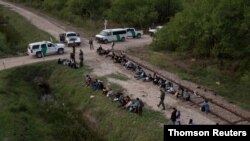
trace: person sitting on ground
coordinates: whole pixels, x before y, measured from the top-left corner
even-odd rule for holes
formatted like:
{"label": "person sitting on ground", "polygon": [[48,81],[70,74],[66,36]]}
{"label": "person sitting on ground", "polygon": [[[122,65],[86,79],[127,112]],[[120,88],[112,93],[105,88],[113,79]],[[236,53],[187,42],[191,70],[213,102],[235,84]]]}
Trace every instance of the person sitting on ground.
{"label": "person sitting on ground", "polygon": [[159,85],[160,85],[160,89],[166,89],[166,80],[162,79]]}
{"label": "person sitting on ground", "polygon": [[129,61],[127,59],[123,58],[121,62],[121,65],[124,66],[125,66],[125,64]]}
{"label": "person sitting on ground", "polygon": [[107,97],[113,97],[111,96],[115,95],[112,89],[110,87],[110,89],[107,93]]}
{"label": "person sitting on ground", "polygon": [[128,96],[127,95],[124,99],[124,105],[123,106],[127,105],[127,103],[131,101],[130,97]]}
{"label": "person sitting on ground", "polygon": [[122,94],[123,96],[123,93],[119,91],[113,94],[114,98],[113,101],[119,101],[117,100],[121,99],[121,95],[123,98]]}
{"label": "person sitting on ground", "polygon": [[133,70],[134,71],[136,66],[135,65],[135,64],[130,61],[128,61],[125,65],[128,70]]}
{"label": "person sitting on ground", "polygon": [[58,64],[62,64],[63,62],[61,58],[58,59]]}
{"label": "person sitting on ground", "polygon": [[184,89],[179,85],[178,89],[175,93],[175,96],[178,98],[183,97],[183,95]]}
{"label": "person sitting on ground", "polygon": [[121,57],[120,56],[116,56],[114,59],[114,63],[121,63]]}
{"label": "person sitting on ground", "polygon": [[201,111],[207,113],[210,111],[208,101],[209,100],[205,99],[201,107]]}
{"label": "person sitting on ground", "polygon": [[98,79],[94,79],[96,80],[92,83],[92,88],[95,92],[98,88]]}
{"label": "person sitting on ground", "polygon": [[149,72],[148,76],[144,79],[144,82],[149,82],[153,81],[153,78],[151,74]]}
{"label": "person sitting on ground", "polygon": [[119,104],[118,107],[121,107],[125,105],[125,99],[123,95],[120,95],[120,97],[118,99]]}
{"label": "person sitting on ground", "polygon": [[154,85],[158,85],[159,83],[158,84],[159,80],[159,76],[158,78],[157,76],[153,78],[153,83]]}
{"label": "person sitting on ground", "polygon": [[142,73],[142,69],[141,68],[137,68],[135,72],[135,75],[138,76]]}
{"label": "person sitting on ground", "polygon": [[103,83],[102,81],[98,80],[97,86],[97,90],[102,90],[104,88]]}
{"label": "person sitting on ground", "polygon": [[86,75],[86,79],[85,82],[87,86],[92,86],[92,78],[88,75]]}
{"label": "person sitting on ground", "polygon": [[106,56],[106,57],[110,57],[113,58],[115,54],[114,53],[113,51],[109,51],[109,52]]}
{"label": "person sitting on ground", "polygon": [[144,70],[143,69],[138,77],[137,75],[137,80],[143,79],[144,80],[147,76]]}
{"label": "person sitting on ground", "polygon": [[174,85],[169,81],[166,81],[166,90],[167,90]]}
{"label": "person sitting on ground", "polygon": [[100,54],[103,49],[101,45],[97,48],[97,52],[100,56]]}
{"label": "person sitting on ground", "polygon": [[127,57],[126,56],[126,55],[125,51],[122,51],[120,56],[123,58]]}
{"label": "person sitting on ground", "polygon": [[190,93],[187,89],[185,89],[183,95],[183,97],[185,101],[189,101],[190,99],[191,94]]}
{"label": "person sitting on ground", "polygon": [[175,94],[176,91],[175,90],[172,86],[166,91],[170,94]]}
{"label": "person sitting on ground", "polygon": [[182,97],[183,97],[184,92],[184,88],[181,86],[180,85],[178,89],[179,93],[179,96]]}
{"label": "person sitting on ground", "polygon": [[135,100],[131,100],[130,98],[130,101],[124,106],[126,110],[128,110],[129,111],[133,104]]}
{"label": "person sitting on ground", "polygon": [[131,106],[129,110],[131,112],[137,112],[140,105],[140,103],[139,98],[136,98],[136,99]]}
{"label": "person sitting on ground", "polygon": [[158,78],[157,74],[154,72],[153,75],[154,80],[156,78]]}
{"label": "person sitting on ground", "polygon": [[109,86],[105,86],[102,91],[103,91],[103,94],[106,95],[107,95],[107,94],[111,89]]}

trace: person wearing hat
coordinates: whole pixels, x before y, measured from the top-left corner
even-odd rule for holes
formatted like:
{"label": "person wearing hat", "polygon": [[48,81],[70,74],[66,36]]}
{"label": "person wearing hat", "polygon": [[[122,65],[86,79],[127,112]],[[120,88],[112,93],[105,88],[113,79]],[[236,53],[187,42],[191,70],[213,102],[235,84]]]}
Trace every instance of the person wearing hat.
{"label": "person wearing hat", "polygon": [[163,108],[162,110],[165,110],[165,106],[164,102],[165,96],[165,92],[162,88],[160,91],[161,93],[160,97],[160,101],[158,105],[156,106],[160,107],[161,104]]}

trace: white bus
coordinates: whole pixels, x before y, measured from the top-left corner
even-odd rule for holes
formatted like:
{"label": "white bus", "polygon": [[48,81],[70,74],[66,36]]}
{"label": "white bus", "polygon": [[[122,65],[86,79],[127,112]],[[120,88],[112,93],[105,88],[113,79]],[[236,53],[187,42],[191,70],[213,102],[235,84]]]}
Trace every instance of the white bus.
{"label": "white bus", "polygon": [[98,34],[96,36],[96,40],[99,42],[105,43],[105,44],[109,42],[116,41],[125,41],[125,40],[127,37],[127,33],[126,29],[118,28],[116,29],[107,29],[103,30]]}

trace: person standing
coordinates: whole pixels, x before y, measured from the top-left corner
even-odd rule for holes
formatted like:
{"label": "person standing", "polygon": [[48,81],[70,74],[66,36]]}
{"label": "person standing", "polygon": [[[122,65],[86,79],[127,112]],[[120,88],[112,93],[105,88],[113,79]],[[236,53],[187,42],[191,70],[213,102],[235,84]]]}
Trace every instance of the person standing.
{"label": "person standing", "polygon": [[91,51],[93,49],[94,50],[93,44],[93,40],[92,37],[89,41],[90,49]]}
{"label": "person standing", "polygon": [[76,64],[75,55],[75,43],[74,41],[72,48],[73,49],[72,52],[72,57],[71,55],[72,63],[72,67],[75,68],[76,68]]}
{"label": "person standing", "polygon": [[158,105],[157,104],[158,108],[161,104],[163,108],[162,110],[165,110],[165,106],[164,101],[165,97],[165,93],[163,89],[160,90],[161,94],[160,97],[160,101]]}
{"label": "person standing", "polygon": [[176,125],[181,125],[180,116],[181,116],[180,111],[177,111],[176,114]]}
{"label": "person standing", "polygon": [[81,48],[80,50],[79,57],[80,63],[80,67],[83,67],[84,55],[84,54],[82,50]]}
{"label": "person standing", "polygon": [[173,108],[173,110],[171,114],[170,121],[171,119],[171,124],[174,125],[175,125],[176,121],[176,119],[177,109],[175,108]]}
{"label": "person standing", "polygon": [[111,45],[113,51],[115,43],[113,40],[112,42],[112,47]]}
{"label": "person standing", "polygon": [[188,125],[193,125],[193,119],[189,119]]}

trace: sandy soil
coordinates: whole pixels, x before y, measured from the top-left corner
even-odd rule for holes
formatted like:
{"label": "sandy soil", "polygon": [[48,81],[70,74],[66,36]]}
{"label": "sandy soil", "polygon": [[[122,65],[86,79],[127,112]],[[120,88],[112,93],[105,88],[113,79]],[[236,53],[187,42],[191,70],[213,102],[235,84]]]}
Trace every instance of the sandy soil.
{"label": "sandy soil", "polygon": [[[106,59],[97,55],[94,50],[89,50],[89,47],[87,45],[87,38],[82,38],[82,40],[85,44],[76,49],[78,53],[80,48],[84,50],[85,63],[93,69],[93,75],[99,76],[103,76],[116,73],[120,73],[125,75],[132,79],[125,81],[110,78],[108,79],[110,82],[117,83],[127,90],[128,94],[133,96],[134,98],[137,97],[141,98],[146,103],[148,107],[161,112],[169,119],[171,112],[170,108],[164,111],[160,111],[162,110],[156,106],[159,101],[159,97],[160,93],[158,88],[152,85],[153,84],[139,82],[139,81],[134,79],[132,74],[120,66],[112,63],[109,59]],[[56,22],[56,20],[52,20],[43,16],[36,14],[25,9],[14,5],[9,3],[4,2],[0,0],[0,4],[5,5],[9,7],[13,10],[19,13],[40,29],[41,29],[49,33],[55,37],[58,38],[59,33],[61,33],[66,30],[71,30],[75,28],[71,27],[66,27],[65,24]],[[216,120],[207,118],[209,117],[202,113],[196,108],[194,108],[170,96],[166,96],[165,103],[170,107],[177,107],[177,109],[181,111],[181,123],[187,123],[190,118],[192,118],[195,124],[215,124]],[[66,48],[64,55],[59,55],[49,56],[44,59],[39,59],[29,56],[0,59],[0,70],[17,66],[33,63],[56,59],[61,58],[69,57],[69,52],[71,52],[71,48]],[[148,36],[143,36],[143,39],[128,39],[127,41],[115,44],[115,49],[126,49],[132,47],[139,47],[144,46],[151,43],[152,39]],[[101,45],[105,48],[111,48],[111,43],[106,45]],[[100,44],[95,43],[94,43],[96,48]]]}

